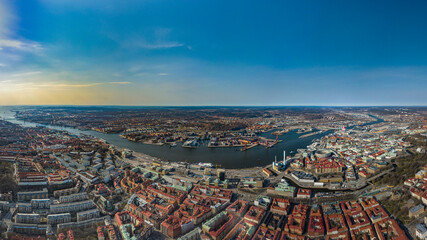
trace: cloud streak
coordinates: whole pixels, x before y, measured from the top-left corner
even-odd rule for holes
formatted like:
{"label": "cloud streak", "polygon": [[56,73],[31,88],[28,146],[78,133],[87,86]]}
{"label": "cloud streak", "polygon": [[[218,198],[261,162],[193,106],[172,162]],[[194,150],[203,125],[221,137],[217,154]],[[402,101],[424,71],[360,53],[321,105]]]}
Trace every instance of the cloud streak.
{"label": "cloud streak", "polygon": [[11,76],[14,77],[22,77],[36,75],[43,73],[40,71],[31,71],[29,72],[25,72],[12,74]]}
{"label": "cloud streak", "polygon": [[125,48],[136,49],[156,50],[167,49],[178,48],[187,46],[182,42],[174,40],[170,40],[171,29],[163,28],[158,28],[154,30],[154,33],[143,35],[145,36],[138,35],[134,36],[130,36],[124,39],[120,36],[109,36],[112,40],[119,42],[120,45]]}
{"label": "cloud streak", "polygon": [[30,41],[25,40],[25,41],[10,39],[0,39],[0,50],[6,49],[7,48],[14,49],[22,51],[31,52],[42,49],[41,45],[38,43]]}
{"label": "cloud streak", "polygon": [[41,87],[45,87],[62,88],[84,88],[98,86],[103,84],[101,83],[93,83],[81,84],[77,84],[59,83],[53,83],[49,84],[50,83],[46,84],[37,84],[34,86]]}
{"label": "cloud streak", "polygon": [[[99,86],[104,85],[124,85],[133,84],[130,82],[109,82],[101,83],[103,82],[87,83],[77,83],[55,82],[35,82],[31,81],[27,82],[12,80],[2,80],[4,81],[0,81],[0,87],[9,89],[13,89],[17,90],[22,88],[45,89],[64,89],[83,88],[87,88]],[[28,76],[38,72],[30,72],[28,73],[24,73]]]}
{"label": "cloud streak", "polygon": [[126,40],[122,42],[121,43],[122,47],[126,48],[135,49],[157,50],[167,49],[184,47],[185,45],[186,44],[180,42],[174,41],[158,40],[152,41],[148,41],[143,38],[139,37],[131,40]]}
{"label": "cloud streak", "polygon": [[120,85],[131,84],[131,82],[108,82],[111,84],[119,84]]}
{"label": "cloud streak", "polygon": [[182,47],[186,45],[185,44],[177,42],[161,42],[151,43],[144,41],[134,42],[133,46],[137,48],[141,48],[145,49],[154,50],[165,49]]}
{"label": "cloud streak", "polygon": [[19,39],[15,37],[14,38],[15,32],[12,26],[17,18],[13,13],[13,9],[8,5],[6,1],[0,1],[0,51],[8,49],[9,50],[14,50],[28,52],[33,52],[42,49],[41,44],[37,43],[38,42],[31,41],[24,39]]}

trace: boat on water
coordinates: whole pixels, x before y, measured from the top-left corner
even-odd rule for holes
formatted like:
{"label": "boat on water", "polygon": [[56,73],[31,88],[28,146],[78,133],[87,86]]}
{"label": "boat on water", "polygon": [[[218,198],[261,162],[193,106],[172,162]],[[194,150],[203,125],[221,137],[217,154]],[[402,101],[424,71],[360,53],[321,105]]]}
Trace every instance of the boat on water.
{"label": "boat on water", "polygon": [[192,139],[194,140],[189,140],[185,141],[183,145],[182,146],[182,147],[189,148],[197,148],[199,145],[198,139]]}
{"label": "boat on water", "polygon": [[213,168],[213,164],[211,163],[207,163],[199,162],[198,165],[202,167],[209,168]]}

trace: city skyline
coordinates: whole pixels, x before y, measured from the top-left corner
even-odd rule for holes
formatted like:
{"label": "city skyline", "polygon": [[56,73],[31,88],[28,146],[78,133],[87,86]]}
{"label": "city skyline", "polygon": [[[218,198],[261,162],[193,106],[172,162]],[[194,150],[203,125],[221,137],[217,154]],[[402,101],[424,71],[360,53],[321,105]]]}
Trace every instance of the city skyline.
{"label": "city skyline", "polygon": [[0,0],[0,105],[101,105],[156,106],[403,106],[427,106],[427,64],[425,43],[427,39],[427,3],[415,0],[411,5],[398,1],[353,1],[349,2],[331,1],[326,4],[316,1],[277,1],[262,5],[252,1],[179,2],[173,1],[129,1],[125,4],[114,0],[89,2],[64,0],[14,1]]}

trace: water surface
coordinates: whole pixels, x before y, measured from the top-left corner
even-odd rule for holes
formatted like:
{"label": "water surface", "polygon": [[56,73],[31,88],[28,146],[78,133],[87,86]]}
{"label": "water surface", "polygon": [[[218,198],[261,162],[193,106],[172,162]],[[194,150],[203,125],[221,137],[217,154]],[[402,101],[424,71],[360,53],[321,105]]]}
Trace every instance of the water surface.
{"label": "water surface", "polygon": [[[311,144],[314,139],[318,139],[332,132],[328,131],[323,133],[303,138],[299,138],[300,135],[294,130],[279,136],[278,139],[282,141],[270,148],[266,148],[262,146],[255,147],[243,152],[240,151],[241,147],[233,148],[208,148],[206,142],[196,149],[183,148],[179,145],[175,147],[171,147],[168,145],[159,146],[132,142],[122,138],[117,134],[107,134],[94,131],[84,131],[74,128],[38,124],[17,120],[14,115],[13,107],[0,107],[0,116],[9,121],[18,124],[29,127],[42,126],[59,130],[65,130],[75,135],[85,134],[103,139],[109,143],[122,148],[126,148],[134,151],[139,152],[166,160],[176,162],[187,162],[191,163],[206,162],[217,164],[224,168],[245,168],[257,166],[264,166],[274,161],[275,157],[279,160],[283,160],[283,152],[285,149],[288,154],[306,146]],[[270,132],[260,134],[262,136],[273,139],[277,137]],[[379,119],[369,125],[383,121]]]}

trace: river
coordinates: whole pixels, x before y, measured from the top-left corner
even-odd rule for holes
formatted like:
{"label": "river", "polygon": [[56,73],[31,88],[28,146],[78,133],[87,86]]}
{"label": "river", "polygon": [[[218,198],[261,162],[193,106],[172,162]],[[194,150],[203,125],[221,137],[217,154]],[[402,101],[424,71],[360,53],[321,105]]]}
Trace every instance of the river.
{"label": "river", "polygon": [[[283,152],[285,149],[287,153],[294,152],[298,149],[303,148],[311,144],[314,139],[318,139],[328,134],[333,132],[332,130],[304,138],[299,138],[300,134],[295,130],[285,133],[277,138],[282,141],[270,148],[266,148],[262,146],[255,147],[243,152],[240,151],[241,148],[209,148],[206,143],[194,149],[184,148],[179,145],[175,147],[169,147],[169,145],[160,146],[131,142],[125,139],[121,138],[119,134],[107,134],[89,130],[85,131],[74,128],[37,124],[16,119],[13,110],[17,107],[0,107],[0,117],[10,122],[28,127],[43,126],[53,129],[60,130],[64,130],[74,135],[79,135],[83,134],[88,135],[102,139],[113,145],[123,148],[126,148],[136,152],[140,152],[148,155],[169,161],[176,162],[182,162],[186,161],[190,163],[206,162],[220,165],[221,167],[231,169],[242,168],[246,168],[258,166],[264,166],[274,161],[275,157],[279,160],[283,160]],[[270,132],[261,134],[262,137],[275,138]],[[381,119],[364,125],[368,125],[384,121]]]}

